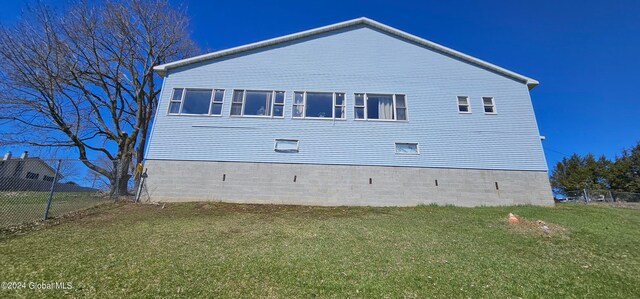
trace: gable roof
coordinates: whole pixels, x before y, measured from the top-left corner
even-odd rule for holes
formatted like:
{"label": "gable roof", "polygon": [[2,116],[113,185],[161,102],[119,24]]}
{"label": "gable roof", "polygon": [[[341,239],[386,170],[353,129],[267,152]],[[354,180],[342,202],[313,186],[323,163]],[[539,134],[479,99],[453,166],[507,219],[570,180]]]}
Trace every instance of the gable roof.
{"label": "gable roof", "polygon": [[156,66],[154,70],[162,76],[170,69],[208,60],[220,58],[226,56],[256,49],[275,45],[286,42],[292,41],[327,32],[360,25],[365,25],[392,35],[438,51],[474,65],[487,69],[524,83],[531,89],[540,84],[537,80],[524,76],[490,63],[471,56],[419,37],[364,17],[359,18],[296,33],[266,40],[245,45],[209,53]]}

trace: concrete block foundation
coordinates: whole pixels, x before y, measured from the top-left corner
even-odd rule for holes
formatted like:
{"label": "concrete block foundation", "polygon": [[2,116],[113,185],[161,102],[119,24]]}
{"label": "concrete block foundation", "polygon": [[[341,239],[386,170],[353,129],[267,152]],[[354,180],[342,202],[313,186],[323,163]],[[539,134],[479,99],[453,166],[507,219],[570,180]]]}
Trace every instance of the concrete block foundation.
{"label": "concrete block foundation", "polygon": [[413,206],[423,204],[466,206],[490,206],[528,204],[537,205],[553,205],[553,201],[547,171],[490,170],[369,166],[262,163],[161,160],[147,160],[145,166],[148,171],[147,185],[151,200],[164,202],[217,201],[227,202],[335,206]]}

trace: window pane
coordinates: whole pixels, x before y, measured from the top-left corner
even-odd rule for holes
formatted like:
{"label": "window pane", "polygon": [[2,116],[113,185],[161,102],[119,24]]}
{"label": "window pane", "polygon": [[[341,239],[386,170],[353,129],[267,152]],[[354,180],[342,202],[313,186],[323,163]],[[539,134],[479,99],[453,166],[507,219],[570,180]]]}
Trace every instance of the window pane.
{"label": "window pane", "polygon": [[283,116],[284,107],[281,105],[274,105],[274,110],[273,115],[276,116],[280,117]]}
{"label": "window pane", "polygon": [[294,105],[293,108],[293,117],[302,117],[303,113],[303,106],[301,105]]}
{"label": "window pane", "polygon": [[396,95],[396,107],[400,108],[404,108],[406,107],[405,102],[405,96],[403,95]]}
{"label": "window pane", "polygon": [[302,92],[295,92],[295,98],[294,103],[297,104],[302,104],[304,103],[303,94]]}
{"label": "window pane", "polygon": [[224,90],[217,89],[215,90],[214,101],[218,102],[222,102],[223,100]]}
{"label": "window pane", "polygon": [[483,101],[484,105],[493,105],[492,98],[483,97]]}
{"label": "window pane", "polygon": [[418,152],[417,144],[413,143],[396,143],[396,153],[407,154],[417,154]]}
{"label": "window pane", "polygon": [[330,93],[309,93],[308,91],[306,102],[306,117],[312,117],[329,118],[333,117],[332,113],[333,107],[333,95]]}
{"label": "window pane", "polygon": [[176,101],[180,101],[182,97],[183,89],[174,89],[172,100]]}
{"label": "window pane", "polygon": [[175,114],[179,113],[180,106],[180,102],[171,102],[170,105],[169,113],[175,113]]}
{"label": "window pane", "polygon": [[231,115],[241,115],[242,105],[242,103],[232,103],[231,111]]}
{"label": "window pane", "polygon": [[185,95],[184,102],[182,108],[182,113],[191,114],[208,114],[211,99],[212,91],[210,90],[187,90]]}
{"label": "window pane", "polygon": [[459,111],[462,112],[467,112],[469,111],[468,106],[464,105],[459,105]]}
{"label": "window pane", "polygon": [[468,103],[468,98],[466,97],[458,97],[458,103],[461,105],[467,105]]}
{"label": "window pane", "polygon": [[276,92],[275,93],[275,103],[280,104],[284,103],[284,92],[278,91]]}
{"label": "window pane", "polygon": [[362,94],[355,94],[355,105],[358,106],[364,106],[364,95]]}
{"label": "window pane", "polygon": [[344,102],[344,94],[342,93],[336,93],[336,105],[338,106],[342,106]]}
{"label": "window pane", "polygon": [[214,103],[212,106],[212,110],[211,114],[216,115],[221,115],[222,113],[222,104],[220,103]]}
{"label": "window pane", "polygon": [[484,109],[485,112],[488,113],[493,113],[494,111],[494,110],[493,106],[485,106]]}
{"label": "window pane", "polygon": [[390,95],[367,95],[367,119],[393,119],[393,97]]}
{"label": "window pane", "polygon": [[275,150],[277,151],[284,152],[297,152],[298,150],[298,141],[296,140],[276,140],[275,146]]}
{"label": "window pane", "polygon": [[244,111],[244,115],[268,116],[270,115],[271,103],[272,92],[264,91],[247,91],[246,93]]}
{"label": "window pane", "polygon": [[365,111],[363,107],[358,107],[356,108],[355,109],[355,118],[358,119],[364,119],[365,117],[364,113]]}
{"label": "window pane", "polygon": [[406,108],[398,108],[396,109],[397,115],[397,120],[406,120]]}
{"label": "window pane", "polygon": [[336,107],[335,110],[335,118],[341,118],[339,119],[345,118],[344,113],[344,108],[342,107]]}
{"label": "window pane", "polygon": [[242,103],[242,102],[244,91],[239,90],[241,91],[235,90],[237,91],[234,91],[232,102],[235,103]]}

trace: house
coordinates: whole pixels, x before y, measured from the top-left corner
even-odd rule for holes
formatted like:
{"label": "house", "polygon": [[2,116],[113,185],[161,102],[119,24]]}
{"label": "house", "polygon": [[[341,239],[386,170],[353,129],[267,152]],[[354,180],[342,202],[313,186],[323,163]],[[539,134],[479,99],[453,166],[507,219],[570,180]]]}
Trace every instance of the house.
{"label": "house", "polygon": [[37,181],[53,182],[55,177],[56,170],[54,169],[44,161],[37,157],[29,157],[27,151],[24,151],[20,157],[13,157],[11,152],[6,153],[0,163],[0,178],[13,178]]}
{"label": "house", "polygon": [[526,204],[549,205],[553,203],[545,158],[529,92],[538,82],[522,75],[366,18],[365,17],[161,65],[154,69],[165,78],[148,146],[145,165],[148,172],[147,187],[153,201],[197,201],[208,200],[232,202],[331,205],[407,206],[433,203],[466,206]]}
{"label": "house", "polygon": [[56,170],[44,160],[38,157],[29,157],[27,150],[18,157],[13,157],[11,152],[6,153],[0,162],[0,191],[20,191],[49,192],[53,186],[55,191],[62,192],[98,192],[98,189],[81,186],[69,181],[64,183],[60,181],[66,177],[60,173],[56,174]]}

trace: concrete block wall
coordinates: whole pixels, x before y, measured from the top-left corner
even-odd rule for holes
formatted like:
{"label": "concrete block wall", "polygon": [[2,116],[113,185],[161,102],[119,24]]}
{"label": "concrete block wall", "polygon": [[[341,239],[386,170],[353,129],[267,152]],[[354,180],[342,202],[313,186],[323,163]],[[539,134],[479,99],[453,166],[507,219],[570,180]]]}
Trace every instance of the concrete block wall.
{"label": "concrete block wall", "polygon": [[148,171],[147,185],[151,200],[169,202],[204,201],[217,201],[243,203],[265,203],[334,206],[410,206],[433,203],[443,205],[470,206],[488,206],[521,204],[552,205],[553,201],[547,173],[543,171],[519,171],[431,168],[297,164],[158,160],[147,160],[145,166]]}

